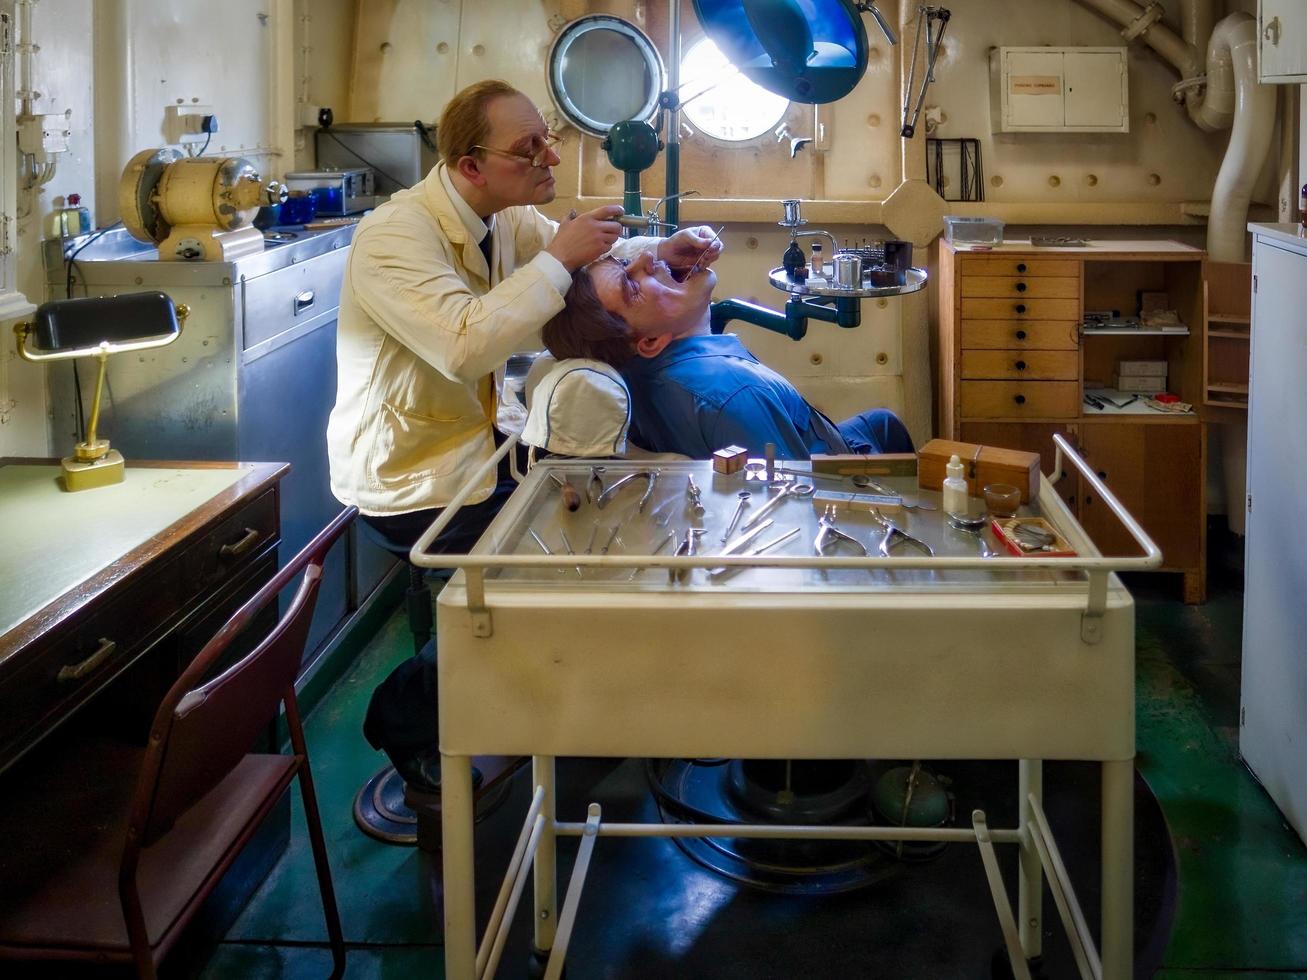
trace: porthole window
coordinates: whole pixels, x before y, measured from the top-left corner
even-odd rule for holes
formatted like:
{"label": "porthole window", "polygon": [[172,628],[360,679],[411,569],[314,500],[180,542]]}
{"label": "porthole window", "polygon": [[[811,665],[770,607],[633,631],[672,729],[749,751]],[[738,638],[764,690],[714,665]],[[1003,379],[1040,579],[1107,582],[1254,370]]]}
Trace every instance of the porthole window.
{"label": "porthole window", "polygon": [[703,38],[691,46],[682,58],[680,91],[686,102],[683,113],[690,125],[711,137],[725,141],[738,142],[753,139],[776,128],[789,106],[789,101],[758,86],[733,67],[711,39]]}

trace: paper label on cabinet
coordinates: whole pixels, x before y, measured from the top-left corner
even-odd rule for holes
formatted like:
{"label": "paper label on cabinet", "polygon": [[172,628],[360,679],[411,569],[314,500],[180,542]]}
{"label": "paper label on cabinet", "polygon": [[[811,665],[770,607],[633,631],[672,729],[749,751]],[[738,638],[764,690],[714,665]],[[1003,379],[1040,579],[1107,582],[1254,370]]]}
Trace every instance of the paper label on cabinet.
{"label": "paper label on cabinet", "polygon": [[1011,94],[1028,95],[1061,95],[1061,77],[1056,75],[1012,75],[1009,81]]}

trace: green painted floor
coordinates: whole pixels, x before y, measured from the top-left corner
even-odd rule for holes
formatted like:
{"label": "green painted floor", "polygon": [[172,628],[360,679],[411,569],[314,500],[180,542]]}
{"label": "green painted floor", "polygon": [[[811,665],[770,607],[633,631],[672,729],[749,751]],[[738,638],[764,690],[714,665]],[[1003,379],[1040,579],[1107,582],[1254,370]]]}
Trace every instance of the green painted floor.
{"label": "green painted floor", "polygon": [[[1274,976],[1307,979],[1307,851],[1237,757],[1237,731],[1241,595],[1234,584],[1215,582],[1207,605],[1187,608],[1174,599],[1178,580],[1162,577],[1128,582],[1138,601],[1138,767],[1160,802],[1174,838],[1179,864],[1179,897],[1173,935],[1157,977],[1169,980],[1208,980]],[[356,831],[350,811],[356,788],[383,763],[358,734],[367,700],[374,684],[412,649],[403,614],[397,611],[307,720],[307,733],[347,943],[349,978],[442,978],[440,936],[429,889],[434,867],[419,850],[379,845]],[[197,973],[204,980],[325,977],[330,968],[320,907],[297,799],[291,847],[224,940]]]}

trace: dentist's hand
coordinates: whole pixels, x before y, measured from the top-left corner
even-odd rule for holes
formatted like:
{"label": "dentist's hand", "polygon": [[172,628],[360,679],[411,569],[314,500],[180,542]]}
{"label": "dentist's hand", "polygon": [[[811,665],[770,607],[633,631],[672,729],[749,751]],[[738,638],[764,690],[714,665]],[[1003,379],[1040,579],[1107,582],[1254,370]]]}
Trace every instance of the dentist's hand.
{"label": "dentist's hand", "polygon": [[614,219],[623,213],[622,205],[602,206],[579,215],[572,213],[562,221],[554,238],[546,250],[563,264],[570,273],[606,254],[620,235],[623,227]]}
{"label": "dentist's hand", "polygon": [[698,261],[700,269],[709,266],[722,254],[723,246],[720,238],[713,242],[715,231],[709,226],[697,226],[682,229],[659,243],[656,256],[674,270],[687,270]]}

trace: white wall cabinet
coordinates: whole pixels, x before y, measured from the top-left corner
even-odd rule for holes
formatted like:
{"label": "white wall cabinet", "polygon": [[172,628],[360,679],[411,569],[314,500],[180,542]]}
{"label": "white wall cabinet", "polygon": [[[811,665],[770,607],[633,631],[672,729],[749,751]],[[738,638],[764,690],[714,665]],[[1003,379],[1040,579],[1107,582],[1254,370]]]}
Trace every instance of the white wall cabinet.
{"label": "white wall cabinet", "polygon": [[1258,22],[1259,80],[1268,83],[1307,83],[1307,4],[1300,0],[1258,0]]}
{"label": "white wall cabinet", "polygon": [[[0,1],[0,323],[26,315],[34,308],[18,290],[16,277],[17,213],[17,192],[14,70],[16,49],[14,4],[9,0]],[[0,414],[8,410],[7,372],[2,369],[9,358],[8,352],[0,352]],[[7,330],[3,335],[5,345],[10,344]]]}
{"label": "white wall cabinet", "polygon": [[1307,389],[1307,322],[1301,312],[1307,308],[1307,239],[1299,238],[1296,225],[1253,225],[1253,297],[1247,467],[1247,520],[1241,702],[1240,752],[1300,836],[1307,842],[1307,604],[1307,526],[1302,519],[1302,497],[1307,449]]}
{"label": "white wall cabinet", "polygon": [[1127,49],[1122,47],[998,47],[991,52],[991,100],[995,132],[1129,132]]}

